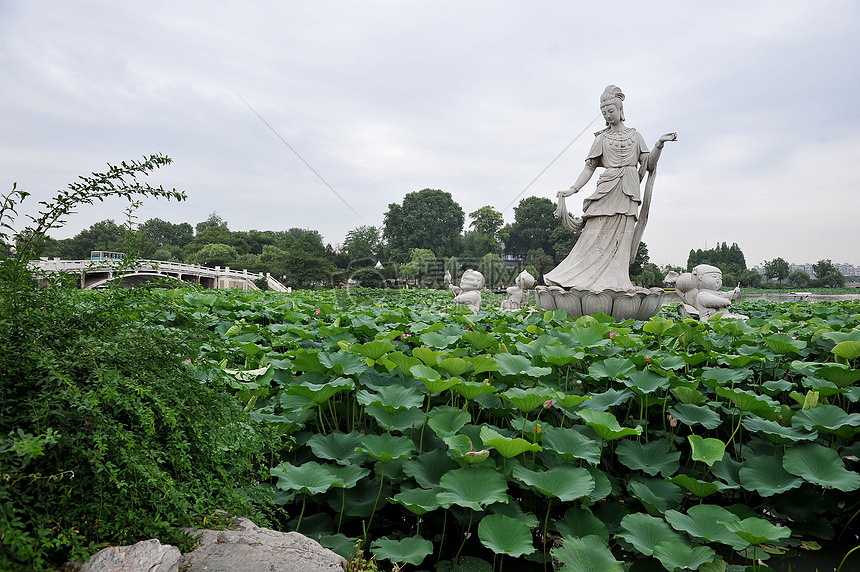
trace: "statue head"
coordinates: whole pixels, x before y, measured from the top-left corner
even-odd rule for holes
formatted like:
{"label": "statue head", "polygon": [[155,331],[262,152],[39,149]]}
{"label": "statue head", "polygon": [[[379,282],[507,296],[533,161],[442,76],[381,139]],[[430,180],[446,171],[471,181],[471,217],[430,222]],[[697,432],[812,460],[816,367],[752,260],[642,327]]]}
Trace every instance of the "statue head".
{"label": "statue head", "polygon": [[623,101],[625,97],[621,89],[614,85],[610,85],[605,88],[603,93],[600,97],[600,106],[602,111],[604,107],[612,105],[616,106],[620,112],[621,120],[625,121],[623,106]]}
{"label": "statue head", "polygon": [[516,285],[523,290],[532,289],[535,285],[536,281],[534,277],[529,272],[524,270],[517,277],[515,281]]}
{"label": "statue head", "polygon": [[692,272],[693,282],[698,289],[711,290],[720,290],[722,287],[722,273],[719,268],[705,264],[701,264],[693,268]]}
{"label": "statue head", "polygon": [[464,290],[468,291],[473,290],[479,290],[483,288],[485,283],[484,276],[479,272],[472,269],[468,269],[463,274],[460,281],[460,287]]}

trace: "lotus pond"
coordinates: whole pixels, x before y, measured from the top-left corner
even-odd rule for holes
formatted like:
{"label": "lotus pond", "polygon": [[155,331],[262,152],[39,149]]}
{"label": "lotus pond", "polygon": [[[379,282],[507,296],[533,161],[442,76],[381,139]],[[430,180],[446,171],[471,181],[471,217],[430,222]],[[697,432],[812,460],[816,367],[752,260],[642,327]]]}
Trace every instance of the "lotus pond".
{"label": "lotus pond", "polygon": [[[522,570],[627,571],[783,569],[782,559],[815,554],[822,546],[836,546],[838,560],[858,542],[860,430],[860,301],[782,304],[758,302],[737,305],[750,320],[682,321],[668,307],[648,322],[615,322],[604,315],[571,320],[561,311],[497,312],[498,299],[485,297],[484,311],[474,316],[453,305],[448,292],[363,290],[292,293],[170,291],[152,319],[171,328],[192,321],[213,331],[213,341],[187,360],[206,383],[206,369],[196,364],[215,361],[255,422],[271,424],[292,437],[292,447],[272,454],[269,482],[260,484],[290,516],[281,526],[306,534],[349,559],[359,539],[383,569],[458,571]],[[856,569],[860,558],[852,554],[842,570]]]}

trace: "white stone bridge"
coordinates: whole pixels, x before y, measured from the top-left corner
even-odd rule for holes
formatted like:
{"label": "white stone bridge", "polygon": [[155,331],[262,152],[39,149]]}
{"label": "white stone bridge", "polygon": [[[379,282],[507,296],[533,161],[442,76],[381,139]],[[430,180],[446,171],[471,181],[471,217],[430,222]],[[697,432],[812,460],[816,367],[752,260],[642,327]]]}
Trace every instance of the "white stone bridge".
{"label": "white stone bridge", "polygon": [[245,290],[259,290],[254,280],[266,279],[269,290],[287,292],[292,291],[268,274],[232,270],[228,267],[222,268],[217,266],[213,268],[181,263],[150,260],[137,260],[129,262],[111,261],[47,259],[43,258],[30,263],[34,269],[47,273],[65,273],[77,276],[78,286],[83,289],[92,289],[101,287],[112,281],[117,281],[121,286],[130,288],[167,278],[171,278],[195,284],[207,289],[218,289],[237,288]]}

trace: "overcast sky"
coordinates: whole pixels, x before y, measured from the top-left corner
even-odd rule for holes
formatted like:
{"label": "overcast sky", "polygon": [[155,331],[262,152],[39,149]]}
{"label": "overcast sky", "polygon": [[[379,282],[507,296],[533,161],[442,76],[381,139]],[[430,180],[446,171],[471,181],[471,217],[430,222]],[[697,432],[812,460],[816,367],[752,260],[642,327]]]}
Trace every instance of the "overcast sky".
{"label": "overcast sky", "polygon": [[[585,131],[523,195],[550,198],[574,182],[597,130],[600,94],[608,83],[625,91],[626,126],[635,127],[651,146],[663,132],[676,131],[679,139],[663,151],[645,238],[653,263],[685,265],[689,249],[714,247],[717,242],[739,243],[749,267],[777,257],[799,263],[828,259],[860,265],[860,3],[853,1],[694,2],[414,1],[149,1],[145,2],[0,0],[0,187],[5,195],[14,182],[33,195],[20,213],[29,212],[77,177],[118,162],[160,152],[175,160],[149,180],[188,192],[185,203],[148,200],[138,212],[139,222],[152,218],[196,224],[216,211],[233,230],[285,230],[294,226],[318,230],[328,244],[340,244],[349,230],[364,224],[381,226],[389,203],[401,203],[406,193],[430,187],[449,192],[467,213],[492,204],[512,223],[519,195],[581,132]],[[125,201],[84,206],[55,237],[64,239],[107,217],[122,223]],[[579,214],[582,199],[593,191],[596,177],[582,193],[568,199],[569,211]],[[250,109],[248,104],[325,180],[326,184]]]}

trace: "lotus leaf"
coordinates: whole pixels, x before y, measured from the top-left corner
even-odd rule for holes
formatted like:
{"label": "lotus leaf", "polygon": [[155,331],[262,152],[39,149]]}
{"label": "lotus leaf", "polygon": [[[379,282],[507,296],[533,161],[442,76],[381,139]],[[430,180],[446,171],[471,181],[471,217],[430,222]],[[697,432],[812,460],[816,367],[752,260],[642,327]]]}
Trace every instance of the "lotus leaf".
{"label": "lotus leaf", "polygon": [[620,441],[615,450],[620,462],[629,468],[635,470],[641,470],[651,476],[659,473],[665,477],[675,473],[679,467],[679,460],[681,453],[678,451],[670,452],[670,442],[664,439],[645,444],[629,440]]}
{"label": "lotus leaf", "polygon": [[350,353],[343,352],[333,353],[322,352],[318,355],[320,364],[333,372],[337,375],[350,375],[360,373],[368,369],[366,362],[357,356]]}
{"label": "lotus leaf", "polygon": [[591,475],[595,482],[595,488],[583,502],[583,506],[590,506],[600,501],[605,501],[608,496],[613,493],[613,485],[606,474],[598,468],[587,465],[584,467]]}
{"label": "lotus leaf", "polygon": [[720,387],[728,385],[733,385],[742,381],[750,377],[753,372],[749,369],[705,368],[702,373],[702,378],[705,383],[712,387]]}
{"label": "lotus leaf", "polygon": [[338,393],[351,390],[355,388],[355,384],[351,379],[345,378],[337,378],[325,384],[317,384],[306,382],[296,385],[290,386],[286,391],[287,394],[300,396],[310,400],[314,403],[318,405],[325,402]]}
{"label": "lotus leaf", "polygon": [[579,538],[592,535],[600,537],[604,542],[608,542],[609,538],[609,533],[606,525],[599,519],[587,508],[582,508],[574,507],[567,510],[564,515],[563,519],[556,522],[556,529],[562,536],[575,538]]}
{"label": "lotus leaf", "polygon": [[817,431],[807,432],[796,428],[784,427],[777,422],[757,417],[747,417],[741,422],[744,428],[750,431],[763,433],[773,444],[784,444],[807,440],[815,440],[818,435]]}
{"label": "lotus leaf", "polygon": [[563,537],[563,546],[552,549],[552,556],[562,565],[562,569],[571,572],[623,572],[624,568],[621,562],[617,561],[600,537],[591,535],[581,538]]}
{"label": "lotus leaf", "polygon": [[619,390],[609,389],[606,392],[590,395],[590,399],[582,406],[593,411],[605,411],[612,407],[626,403],[634,394],[628,389]]}
{"label": "lotus leaf", "polygon": [[628,485],[628,488],[633,496],[638,499],[644,504],[651,514],[664,514],[668,509],[677,507],[680,503],[683,497],[682,489],[674,484],[661,479],[637,477],[632,479]]}
{"label": "lotus leaf", "polygon": [[719,439],[711,438],[703,438],[694,434],[687,437],[692,450],[691,458],[696,461],[701,461],[705,463],[710,467],[716,462],[722,459],[725,452],[726,444]]}
{"label": "lotus leaf", "polygon": [[380,435],[366,435],[358,449],[359,450],[369,455],[378,461],[385,463],[389,462],[395,459],[408,458],[415,447],[411,439],[405,436],[395,437],[389,434],[382,434]]}
{"label": "lotus leaf", "polygon": [[790,390],[796,386],[792,383],[783,379],[771,380],[760,385],[762,391],[773,397],[779,394]]}
{"label": "lotus leaf", "polygon": [[482,518],[478,527],[478,536],[482,544],[497,554],[505,554],[515,557],[533,553],[535,549],[533,545],[532,533],[527,525],[517,519],[498,514],[490,514]]}
{"label": "lotus leaf", "polygon": [[802,340],[793,339],[789,336],[785,334],[774,334],[776,335],[767,336],[762,339],[770,350],[777,354],[798,353],[808,345]]}
{"label": "lotus leaf", "polygon": [[292,490],[312,495],[326,492],[338,479],[326,466],[311,461],[296,467],[285,461],[270,470],[270,474],[278,478],[277,487],[283,490]]}
{"label": "lotus leaf", "polygon": [[800,443],[787,450],[783,459],[783,466],[788,473],[798,476],[811,483],[838,489],[845,492],[849,492],[860,488],[860,474],[846,469],[837,452],[832,449],[813,443]]}
{"label": "lotus leaf", "polygon": [[462,358],[449,357],[440,361],[437,367],[453,377],[460,376],[474,370],[476,366]]}
{"label": "lotus leaf", "polygon": [[855,383],[860,380],[860,369],[852,369],[845,365],[841,364],[830,364],[817,370],[817,374],[832,382],[839,388],[844,388]]}
{"label": "lotus leaf", "polygon": [[599,461],[600,457],[599,443],[586,437],[572,428],[559,428],[548,426],[542,430],[541,442],[544,449],[553,451],[566,461],[571,461],[575,459],[581,459],[596,465]]}
{"label": "lotus leaf", "polygon": [[589,368],[589,375],[596,379],[624,379],[637,370],[635,365],[629,358],[607,358],[603,360],[593,363]]}
{"label": "lotus leaf", "polygon": [[552,368],[538,367],[534,366],[529,359],[524,356],[504,353],[500,353],[495,356],[498,373],[503,376],[510,377],[514,376],[516,377],[525,376],[534,378],[538,378],[546,376],[552,373]]}
{"label": "lotus leaf", "polygon": [[512,438],[503,436],[497,431],[489,426],[485,425],[480,428],[480,437],[483,442],[484,446],[492,447],[500,453],[504,458],[513,458],[527,451],[538,451],[542,450],[541,446],[536,443],[532,443],[521,438]]}
{"label": "lotus leaf", "polygon": [[445,354],[443,352],[435,351],[425,347],[417,347],[412,350],[413,356],[421,360],[426,366],[435,367]]}
{"label": "lotus leaf", "polygon": [[585,401],[590,399],[590,396],[580,395],[566,394],[555,391],[553,399],[563,408],[569,409],[577,406]]}
{"label": "lotus leaf", "polygon": [[409,373],[412,367],[416,365],[420,365],[422,363],[420,359],[398,352],[389,353],[386,358],[396,364],[402,373]]}
{"label": "lotus leaf", "polygon": [[478,467],[479,468],[462,468],[449,471],[441,478],[440,485],[441,491],[437,495],[437,499],[442,507],[447,508],[455,504],[460,506],[478,511],[483,510],[483,507],[497,502],[504,503],[508,502],[508,497],[506,493],[507,483],[503,475],[491,469]]}
{"label": "lotus leaf", "polygon": [[667,332],[674,324],[673,321],[659,316],[655,316],[643,325],[642,329],[647,332],[661,336]]}
{"label": "lotus leaf", "polygon": [[348,561],[356,554],[356,548],[357,538],[348,537],[339,533],[334,535],[322,535],[319,539],[319,543],[324,547],[336,553]]}
{"label": "lotus leaf", "polygon": [[461,335],[462,340],[469,344],[479,351],[494,350],[498,350],[499,345],[497,340],[492,335],[482,331],[476,330],[468,331]]}
{"label": "lotus leaf", "polygon": [[360,464],[367,456],[356,449],[361,443],[363,436],[358,431],[354,431],[348,434],[340,432],[333,432],[327,435],[322,435],[318,434],[314,435],[308,440],[308,444],[316,457],[335,461],[341,465]]}
{"label": "lotus leaf", "polygon": [[711,548],[702,546],[691,547],[687,542],[679,540],[670,540],[661,542],[654,547],[653,555],[660,561],[667,570],[698,570],[704,564],[712,562],[715,557],[715,553]]}
{"label": "lotus leaf", "polygon": [[532,513],[524,513],[519,503],[515,500],[511,500],[507,503],[496,503],[488,507],[493,514],[498,514],[507,516],[519,520],[530,528],[535,528],[539,525],[539,521]]}
{"label": "lotus leaf", "polygon": [[803,480],[796,476],[789,474],[783,467],[782,457],[769,455],[752,457],[745,461],[739,472],[741,483],[744,489],[757,491],[763,497],[773,496],[801,486]]}
{"label": "lotus leaf", "polygon": [[454,389],[467,399],[471,400],[486,394],[497,392],[497,388],[489,384],[489,383],[465,381],[459,381]]}
{"label": "lotus leaf", "polygon": [[721,522],[730,522],[739,520],[736,515],[721,506],[708,504],[701,504],[689,507],[686,515],[674,510],[670,510],[665,513],[665,519],[675,530],[686,533],[693,537],[709,542],[717,542],[731,546],[735,550],[741,550],[749,546],[748,542],[726,528]]}
{"label": "lotus leaf", "polygon": [[388,414],[392,414],[402,410],[420,407],[424,404],[424,395],[416,389],[395,385],[379,388],[376,394],[363,390],[359,390],[356,394],[356,398],[359,403],[366,406],[375,406]]}
{"label": "lotus leaf", "polygon": [[482,373],[497,371],[498,365],[496,361],[493,357],[486,355],[480,355],[478,356],[466,356],[462,358],[473,365],[474,369],[471,375],[476,376]]}
{"label": "lotus leaf", "polygon": [[709,496],[718,492],[721,488],[719,483],[699,480],[684,474],[681,474],[666,480],[682,486],[695,495],[700,498]]}
{"label": "lotus leaf", "polygon": [[584,409],[575,413],[585,421],[588,426],[593,428],[598,435],[604,440],[612,440],[631,435],[638,435],[642,433],[642,427],[630,428],[626,427],[622,428],[613,414],[608,412],[594,411],[588,409]]}
{"label": "lotus leaf", "polygon": [[455,434],[464,426],[471,421],[471,417],[468,413],[452,407],[435,407],[429,415],[428,424],[437,436],[441,438],[451,436]]}
{"label": "lotus leaf", "polygon": [[672,387],[670,391],[676,399],[678,401],[682,404],[690,404],[699,406],[704,405],[707,401],[706,397],[699,391],[693,388],[682,386],[675,387]]}
{"label": "lotus leaf", "polygon": [[721,420],[718,414],[708,407],[704,406],[685,403],[680,403],[668,410],[668,413],[682,422],[690,426],[701,425],[710,430],[716,429],[721,424]]}
{"label": "lotus leaf", "polygon": [[819,405],[819,406],[797,412],[792,418],[791,423],[793,427],[802,427],[808,431],[816,430],[823,431],[827,433],[831,433],[845,426],[856,428],[860,425],[860,414],[848,414],[839,407],[832,405]]}
{"label": "lotus leaf", "polygon": [[366,407],[365,412],[370,415],[376,420],[378,425],[385,430],[404,431],[420,426],[423,422],[424,418],[424,414],[419,408],[403,409],[394,413],[388,413],[375,405],[370,405]]}
{"label": "lotus leaf", "polygon": [[364,356],[372,360],[377,360],[386,354],[395,350],[395,346],[389,341],[375,340],[364,344],[355,344],[351,347],[351,351]]}
{"label": "lotus leaf", "polygon": [[557,366],[563,366],[571,364],[585,358],[584,352],[578,351],[562,344],[553,344],[545,346],[540,350],[540,354],[547,363]]}
{"label": "lotus leaf", "polygon": [[848,360],[854,360],[860,357],[860,341],[852,340],[847,340],[837,343],[831,351],[837,357]]}
{"label": "lotus leaf", "polygon": [[641,513],[633,513],[624,517],[621,521],[619,530],[616,535],[629,543],[638,551],[647,556],[651,556],[655,547],[661,542],[673,540],[683,541],[683,537],[675,532],[663,519],[654,517]]}
{"label": "lotus leaf", "polygon": [[513,468],[512,475],[517,480],[547,496],[558,498],[562,501],[572,501],[586,496],[594,489],[595,483],[590,473],[583,468],[578,468],[567,465],[560,465],[545,471],[533,471],[518,465]]}
{"label": "lotus leaf", "polygon": [[779,527],[772,524],[766,520],[754,517],[750,517],[743,520],[732,520],[719,523],[751,545],[758,545],[768,542],[775,542],[781,539],[790,537],[792,531],[787,527]]}
{"label": "lotus leaf", "polygon": [[447,454],[443,449],[436,449],[432,451],[407,460],[402,467],[405,474],[415,479],[418,484],[423,487],[428,489],[438,486],[443,475],[449,471],[457,467],[457,465]]}
{"label": "lotus leaf", "polygon": [[758,395],[749,390],[733,389],[725,387],[716,387],[716,393],[720,396],[729,399],[739,410],[744,411],[754,412],[777,409],[778,404],[766,396]]}
{"label": "lotus leaf", "polygon": [[419,516],[435,510],[440,506],[437,499],[438,490],[418,488],[404,489],[392,498],[388,498],[389,502],[399,504],[414,514]]}
{"label": "lotus leaf", "polygon": [[623,379],[623,383],[635,392],[642,394],[649,394],[661,389],[666,389],[669,387],[670,379],[649,370],[631,372],[627,378]]}
{"label": "lotus leaf", "polygon": [[371,551],[377,559],[386,559],[396,563],[408,563],[416,566],[420,564],[427,556],[433,552],[433,546],[431,541],[425,539],[420,536],[413,536],[404,538],[400,540],[392,540],[385,537],[380,538],[374,541],[371,546]]}
{"label": "lotus leaf", "polygon": [[554,393],[547,389],[537,388],[527,390],[515,387],[499,394],[503,398],[510,402],[522,412],[527,413],[542,405],[548,400],[554,397]]}

